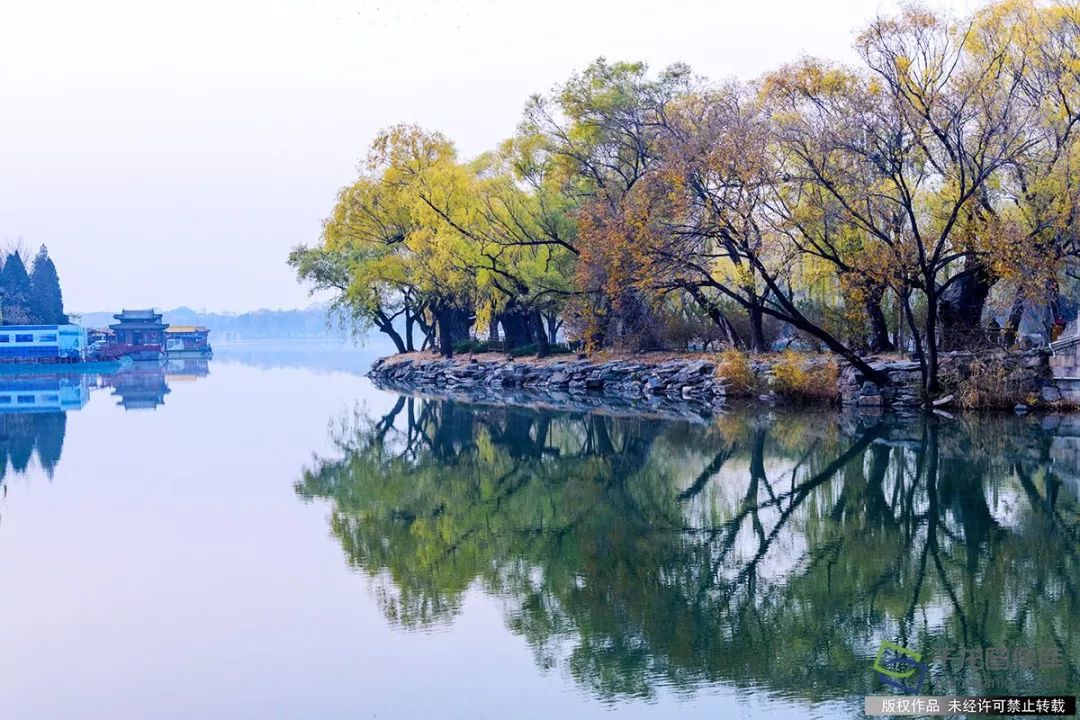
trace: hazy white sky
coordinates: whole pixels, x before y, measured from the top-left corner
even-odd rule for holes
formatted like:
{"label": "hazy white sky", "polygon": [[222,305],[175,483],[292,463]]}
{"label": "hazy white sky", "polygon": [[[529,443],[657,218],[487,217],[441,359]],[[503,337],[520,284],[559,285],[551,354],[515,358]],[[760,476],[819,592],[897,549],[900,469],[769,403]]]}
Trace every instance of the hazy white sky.
{"label": "hazy white sky", "polygon": [[[93,0],[0,0],[0,242],[20,239],[32,250],[46,243],[58,266],[68,309],[88,311],[145,306],[238,310],[304,306],[310,301],[284,261],[291,246],[316,240],[338,190],[356,175],[356,164],[377,129],[396,122],[416,122],[454,137],[464,155],[480,152],[512,133],[528,94],[546,90],[595,58],[645,60],[655,68],[683,60],[704,76],[750,78],[803,53],[850,61],[853,33],[874,15],[895,5],[877,0],[534,0]],[[976,6],[975,0],[935,0],[930,5],[964,12]]]}

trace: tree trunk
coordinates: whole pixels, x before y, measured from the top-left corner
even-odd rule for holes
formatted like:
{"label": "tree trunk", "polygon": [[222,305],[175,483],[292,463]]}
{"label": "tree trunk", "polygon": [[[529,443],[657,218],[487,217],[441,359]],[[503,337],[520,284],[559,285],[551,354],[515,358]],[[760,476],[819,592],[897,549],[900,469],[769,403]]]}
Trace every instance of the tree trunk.
{"label": "tree trunk", "polygon": [[763,324],[763,314],[760,300],[755,294],[751,300],[747,309],[750,323],[750,328],[749,351],[752,353],[762,353],[767,351],[764,335]]}
{"label": "tree trunk", "polygon": [[430,324],[419,314],[416,319],[419,326],[423,334],[424,339],[420,349],[422,351],[433,347],[435,339],[435,328],[434,317]]}
{"label": "tree trunk", "polygon": [[561,322],[557,313],[547,313],[545,317],[547,325],[548,338],[549,344],[556,344],[558,341],[558,332],[561,325]]}
{"label": "tree trunk", "polygon": [[936,308],[940,324],[939,332],[942,350],[966,349],[983,343],[981,329],[981,317],[985,303],[995,279],[990,270],[984,267],[982,263],[975,263],[969,260],[965,269],[949,281],[948,285],[940,294]]}
{"label": "tree trunk", "polygon": [[450,316],[450,329],[452,342],[463,341],[470,339],[470,329],[472,325],[473,318],[470,310],[458,307],[453,307],[449,310]]}
{"label": "tree trunk", "polygon": [[687,289],[691,296],[706,312],[719,329],[724,340],[730,348],[742,348],[744,344],[732,324],[716,304],[710,301],[699,287],[693,286]]}
{"label": "tree trunk", "polygon": [[401,336],[394,327],[391,319],[379,308],[375,313],[375,323],[379,330],[388,335],[394,343],[398,353],[406,353],[406,346]]}
{"label": "tree trunk", "polygon": [[445,358],[449,358],[453,356],[453,320],[451,308],[440,308],[436,314],[437,331],[440,355]]}
{"label": "tree trunk", "polygon": [[1001,335],[1001,345],[1007,348],[1012,346],[1016,341],[1026,304],[1023,292],[1019,290],[1010,308],[1010,311]]}
{"label": "tree trunk", "polygon": [[410,309],[406,308],[405,313],[405,345],[408,352],[414,352],[413,332],[413,328],[415,321],[414,315]]}
{"label": "tree trunk", "polygon": [[392,340],[398,353],[403,353],[407,352],[407,349],[400,334],[395,330],[391,324],[384,327],[380,327],[380,330],[388,335]]}
{"label": "tree trunk", "polygon": [[870,325],[869,348],[870,352],[875,353],[892,351],[896,349],[896,345],[890,339],[886,318],[882,308],[882,303],[884,292],[883,288],[868,294],[865,303],[865,309],[867,313]]}
{"label": "tree trunk", "polygon": [[911,288],[906,288],[900,298],[900,303],[903,309],[907,323],[912,335],[912,344],[920,365],[920,371],[923,393],[926,389],[928,373],[927,359],[921,334],[912,309],[910,300]]}
{"label": "tree trunk", "polygon": [[927,401],[931,399],[939,392],[938,374],[939,370],[938,327],[938,306],[939,298],[931,277],[928,284],[927,299],[927,316],[924,340],[924,350],[926,354],[926,369],[924,389]]}
{"label": "tree trunk", "polygon": [[907,346],[903,331],[904,329],[904,312],[903,303],[898,299],[896,306],[896,316],[895,321],[896,325],[895,342],[895,349],[902,352],[905,351]]}
{"label": "tree trunk", "polygon": [[528,344],[533,341],[529,315],[517,308],[499,314],[499,320],[503,327],[504,349],[508,351]]}
{"label": "tree trunk", "polygon": [[1060,286],[1056,279],[1050,279],[1046,292],[1047,312],[1045,317],[1043,326],[1044,334],[1048,342],[1053,340],[1052,327],[1058,322],[1065,322],[1061,315]]}
{"label": "tree trunk", "polygon": [[535,311],[529,315],[533,332],[533,338],[536,345],[538,358],[548,357],[550,351],[548,339],[541,316],[539,312]]}

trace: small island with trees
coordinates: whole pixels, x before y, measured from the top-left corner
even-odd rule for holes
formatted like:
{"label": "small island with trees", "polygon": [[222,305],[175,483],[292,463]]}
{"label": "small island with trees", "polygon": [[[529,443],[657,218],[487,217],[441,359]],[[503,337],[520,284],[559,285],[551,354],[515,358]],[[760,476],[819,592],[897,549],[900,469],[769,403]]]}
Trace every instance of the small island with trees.
{"label": "small island with trees", "polygon": [[644,63],[597,61],[550,92],[529,98],[516,135],[476,158],[461,159],[449,137],[412,125],[393,126],[375,137],[356,181],[341,191],[318,245],[296,247],[288,261],[314,290],[334,292],[333,308],[361,329],[376,328],[393,341],[412,367],[446,362],[456,353],[498,352],[492,367],[532,354],[531,366],[550,364],[553,353],[574,351],[580,363],[634,362],[650,353],[667,353],[647,366],[707,361],[725,390],[759,394],[762,379],[835,400],[846,383],[857,398],[886,398],[896,384],[925,407],[999,405],[1060,399],[1042,392],[1049,376],[1048,347],[1075,317],[1079,251],[1076,214],[1080,200],[1080,9],[1073,3],[1003,0],[960,20],[911,5],[876,20],[856,35],[857,67],[802,57],[753,81],[705,79],[679,63],[653,74]]}

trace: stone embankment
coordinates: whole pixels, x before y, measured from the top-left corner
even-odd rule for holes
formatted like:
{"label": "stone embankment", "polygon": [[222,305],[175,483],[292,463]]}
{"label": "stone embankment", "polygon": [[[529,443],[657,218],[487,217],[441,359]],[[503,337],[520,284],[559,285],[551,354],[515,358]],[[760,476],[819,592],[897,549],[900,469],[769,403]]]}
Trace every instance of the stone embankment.
{"label": "stone embankment", "polygon": [[710,360],[618,361],[562,360],[541,363],[525,361],[456,358],[449,360],[430,357],[399,359],[392,356],[378,361],[368,374],[377,386],[400,391],[484,403],[530,404],[564,410],[583,411],[604,410],[615,413],[643,413],[670,418],[707,417],[726,404],[727,394],[725,380],[716,375],[716,364]]}
{"label": "stone embankment", "polygon": [[[1006,404],[1026,403],[1032,405],[1053,404],[1063,399],[1052,378],[1049,351],[1044,349],[1030,349],[1016,352],[993,351],[980,353],[964,352],[943,353],[940,357],[940,377],[946,393],[955,393],[967,387],[969,391],[994,392],[988,387],[996,383],[1000,387],[1001,398],[1009,400]],[[916,361],[904,360],[870,362],[871,366],[887,375],[889,382],[883,387],[868,381],[861,373],[851,366],[845,366],[838,381],[840,397],[845,404],[889,408],[914,408],[922,405],[920,364]]]}
{"label": "stone embankment", "polygon": [[[749,360],[748,369],[755,379],[750,393],[723,376],[723,366],[712,355],[644,355],[618,359],[511,359],[501,355],[461,356],[451,359],[415,354],[382,358],[368,372],[377,385],[396,390],[490,402],[545,402],[578,409],[605,407],[634,408],[683,416],[687,414],[706,415],[724,406],[734,395],[750,395],[771,403],[789,399],[777,391],[773,373],[781,359],[773,355]],[[990,364],[1003,381],[1010,396],[1052,402],[1053,387],[1047,353],[1038,349],[1015,353],[951,353],[941,356],[942,377],[960,381]],[[844,405],[886,409],[912,409],[922,406],[919,363],[911,360],[873,360],[872,365],[890,378],[884,387],[872,383],[851,366],[839,365],[836,399]],[[828,356],[806,356],[805,369],[830,363]]]}

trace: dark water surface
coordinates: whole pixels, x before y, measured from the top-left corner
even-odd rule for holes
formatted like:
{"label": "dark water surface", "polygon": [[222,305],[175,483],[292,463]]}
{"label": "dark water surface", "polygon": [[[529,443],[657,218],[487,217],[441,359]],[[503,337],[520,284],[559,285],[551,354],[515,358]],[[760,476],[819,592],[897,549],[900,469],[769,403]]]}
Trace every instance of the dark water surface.
{"label": "dark water surface", "polygon": [[5,462],[0,520],[0,718],[88,718],[859,717],[864,694],[886,692],[870,666],[883,639],[915,650],[930,668],[925,694],[1070,693],[1080,691],[1080,516],[1078,510],[1080,423],[1007,416],[926,420],[854,419],[823,412],[736,410],[707,423],[465,405],[382,393],[360,376],[374,352],[248,347],[210,362],[135,370],[112,377],[0,379],[0,454]]}

